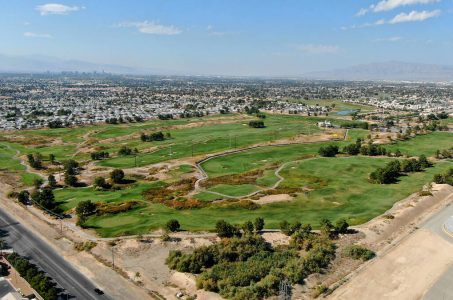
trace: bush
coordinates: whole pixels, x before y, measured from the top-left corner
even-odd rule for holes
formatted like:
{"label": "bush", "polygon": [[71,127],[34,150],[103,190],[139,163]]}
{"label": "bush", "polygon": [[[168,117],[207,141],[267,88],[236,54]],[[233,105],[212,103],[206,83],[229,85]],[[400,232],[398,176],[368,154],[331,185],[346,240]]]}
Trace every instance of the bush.
{"label": "bush", "polygon": [[358,259],[365,261],[369,260],[375,257],[375,253],[371,250],[359,245],[353,245],[346,247],[344,250],[344,255],[346,256],[357,260]]}
{"label": "bush", "polygon": [[254,223],[255,231],[258,232],[262,231],[264,228],[265,223],[263,218],[258,217],[258,218],[255,219]]}
{"label": "bush", "polygon": [[277,294],[280,282],[286,278],[292,283],[302,283],[305,278],[312,273],[321,271],[329,265],[331,260],[335,257],[335,246],[328,240],[313,235],[311,248],[304,257],[299,257],[300,252],[281,248],[273,249],[260,235],[245,235],[239,238],[222,239],[220,243],[198,248],[191,253],[184,254],[180,251],[171,251],[166,261],[170,269],[198,274],[196,281],[197,287],[210,291],[219,293],[226,299],[265,299]]}
{"label": "bush", "polygon": [[436,174],[434,177],[434,182],[440,184],[448,184],[453,186],[453,168],[450,168],[446,173],[442,174]]}
{"label": "bush", "polygon": [[339,149],[338,146],[334,145],[329,145],[325,147],[321,147],[318,152],[319,154],[320,155],[324,157],[334,157],[339,153]]}
{"label": "bush", "polygon": [[91,215],[95,213],[96,211],[96,205],[89,200],[85,200],[87,201],[82,201],[78,203],[75,210],[78,217],[82,217],[80,216],[86,217]]}
{"label": "bush", "polygon": [[249,123],[249,127],[256,128],[264,128],[265,126],[263,121],[250,121]]}
{"label": "bush", "polygon": [[154,133],[149,134],[151,135],[147,135],[143,133],[142,133],[140,137],[143,142],[159,141],[163,141],[165,138],[164,134],[161,132],[156,132]]}
{"label": "bush", "polygon": [[345,218],[338,220],[335,225],[335,231],[340,234],[344,234],[348,232],[349,225]]}
{"label": "bush", "polygon": [[179,230],[180,228],[180,224],[176,219],[172,219],[167,222],[165,227],[168,231],[175,232]]}
{"label": "bush", "polygon": [[105,151],[98,151],[100,152],[95,152],[91,153],[91,159],[94,160],[102,160],[108,158],[109,158],[109,153]]}
{"label": "bush", "polygon": [[216,224],[216,229],[217,235],[221,238],[230,238],[236,236],[240,236],[240,230],[235,226],[223,220],[219,220]]}
{"label": "bush", "polygon": [[110,177],[114,183],[122,183],[125,175],[123,170],[119,169],[115,169],[110,173]]}
{"label": "bush", "polygon": [[107,186],[107,184],[105,178],[101,177],[96,177],[94,181],[94,185],[97,187],[102,188],[106,188]]}

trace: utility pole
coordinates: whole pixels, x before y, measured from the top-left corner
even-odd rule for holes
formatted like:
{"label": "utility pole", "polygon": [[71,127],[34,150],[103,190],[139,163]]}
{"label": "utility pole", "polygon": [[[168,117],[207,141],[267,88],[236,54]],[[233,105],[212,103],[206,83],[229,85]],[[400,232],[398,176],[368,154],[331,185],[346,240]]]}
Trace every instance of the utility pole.
{"label": "utility pole", "polygon": [[291,300],[292,296],[291,286],[287,279],[284,280],[280,282],[279,295],[279,300]]}
{"label": "utility pole", "polygon": [[137,155],[136,153],[134,157],[135,159],[135,167],[137,167]]}

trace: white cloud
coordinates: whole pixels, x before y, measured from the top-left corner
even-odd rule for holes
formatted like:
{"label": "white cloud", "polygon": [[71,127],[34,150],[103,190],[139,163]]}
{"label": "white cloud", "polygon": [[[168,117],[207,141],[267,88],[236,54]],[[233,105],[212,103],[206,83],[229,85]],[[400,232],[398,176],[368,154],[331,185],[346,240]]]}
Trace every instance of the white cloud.
{"label": "white cloud", "polygon": [[387,23],[391,24],[394,24],[408,22],[415,22],[424,21],[431,18],[437,17],[441,14],[441,10],[436,10],[432,11],[413,11],[409,13],[402,13],[397,15]]}
{"label": "white cloud", "polygon": [[429,4],[438,2],[441,0],[383,0],[375,4],[374,4],[367,8],[363,8],[355,15],[358,16],[362,16],[368,13],[369,12],[375,12],[375,13],[393,10],[400,7],[408,6],[412,5]]}
{"label": "white cloud", "polygon": [[409,13],[401,13],[397,15],[390,20],[380,19],[372,23],[366,23],[358,25],[355,24],[350,26],[345,26],[341,27],[341,30],[349,30],[365,28],[369,27],[382,26],[380,25],[390,24],[390,25],[408,22],[421,22],[441,15],[441,10],[435,10],[431,11],[413,11]]}
{"label": "white cloud", "polygon": [[142,22],[124,22],[119,24],[118,27],[133,27],[137,28],[139,32],[146,34],[165,35],[176,35],[182,33],[182,30],[172,25],[166,26],[168,25],[162,25],[154,22],[144,21]]}
{"label": "white cloud", "polygon": [[208,35],[213,36],[223,36],[227,34],[227,32],[224,32],[215,30],[213,26],[212,25],[208,25],[206,29],[208,33]]}
{"label": "white cloud", "polygon": [[383,38],[375,39],[374,42],[397,42],[402,40],[402,37],[397,36],[393,36],[395,37]]}
{"label": "white cloud", "polygon": [[66,15],[74,11],[79,11],[80,9],[84,9],[84,7],[73,6],[69,6],[61,4],[55,3],[47,3],[49,4],[40,5],[36,6],[36,10],[40,12],[41,15],[49,15],[53,14],[60,15]]}
{"label": "white cloud", "polygon": [[297,47],[297,49],[305,53],[312,54],[334,54],[338,52],[340,48],[338,46],[330,45],[320,45],[309,44],[305,45],[301,45]]}
{"label": "white cloud", "polygon": [[24,35],[25,37],[34,38],[45,38],[50,39],[48,38],[53,38],[52,35],[45,33],[39,33],[29,32],[25,32]]}

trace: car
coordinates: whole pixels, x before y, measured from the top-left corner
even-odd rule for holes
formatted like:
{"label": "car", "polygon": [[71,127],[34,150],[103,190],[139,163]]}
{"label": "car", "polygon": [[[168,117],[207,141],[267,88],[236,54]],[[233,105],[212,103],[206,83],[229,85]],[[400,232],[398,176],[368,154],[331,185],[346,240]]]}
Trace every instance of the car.
{"label": "car", "polygon": [[98,288],[95,288],[94,290],[98,295],[102,295],[105,293],[103,291]]}

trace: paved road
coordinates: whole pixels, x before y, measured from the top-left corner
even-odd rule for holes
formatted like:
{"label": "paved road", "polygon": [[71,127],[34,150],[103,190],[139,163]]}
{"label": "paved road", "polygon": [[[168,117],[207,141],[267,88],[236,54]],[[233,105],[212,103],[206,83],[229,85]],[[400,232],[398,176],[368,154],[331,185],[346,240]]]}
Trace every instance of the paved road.
{"label": "paved road", "polygon": [[57,283],[59,287],[65,289],[66,293],[70,295],[69,299],[81,299],[85,300],[100,299],[112,299],[106,295],[97,295],[94,291],[95,287],[93,283],[74,268],[57,253],[45,242],[37,237],[8,214],[0,209],[0,228],[5,234],[4,240],[19,254],[31,258],[33,262],[50,275]]}
{"label": "paved road", "polygon": [[[449,300],[453,299],[453,266],[451,266],[438,280],[425,295],[422,300]],[[446,221],[453,216],[453,203],[439,213],[434,216],[422,226],[436,233],[448,241],[453,243],[453,237],[449,236],[443,229],[443,226]]]}

